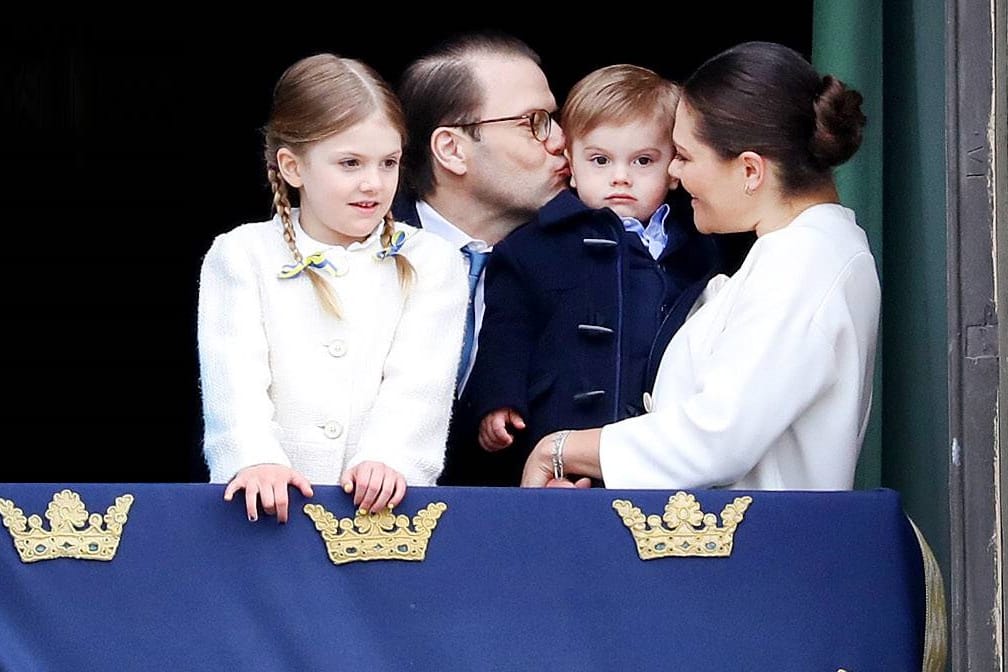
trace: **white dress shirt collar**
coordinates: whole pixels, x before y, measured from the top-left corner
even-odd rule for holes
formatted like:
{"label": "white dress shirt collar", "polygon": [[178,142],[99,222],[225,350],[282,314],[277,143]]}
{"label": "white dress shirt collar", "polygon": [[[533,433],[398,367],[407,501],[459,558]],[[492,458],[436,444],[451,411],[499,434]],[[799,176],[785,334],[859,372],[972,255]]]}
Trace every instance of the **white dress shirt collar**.
{"label": "white dress shirt collar", "polygon": [[473,238],[446,219],[428,203],[422,200],[417,200],[416,205],[417,212],[422,228],[441,237],[459,249],[467,247],[475,251],[490,251],[491,246],[483,240]]}

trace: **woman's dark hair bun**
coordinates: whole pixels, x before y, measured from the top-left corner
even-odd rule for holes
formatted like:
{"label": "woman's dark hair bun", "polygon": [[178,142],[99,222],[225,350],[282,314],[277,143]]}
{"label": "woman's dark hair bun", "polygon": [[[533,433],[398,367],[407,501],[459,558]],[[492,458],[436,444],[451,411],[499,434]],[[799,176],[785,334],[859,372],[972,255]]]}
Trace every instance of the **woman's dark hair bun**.
{"label": "woman's dark hair bun", "polygon": [[815,129],[809,144],[809,152],[814,162],[824,169],[839,165],[850,159],[861,145],[866,118],[861,109],[863,98],[859,92],[849,88],[841,81],[831,75],[827,75],[822,78],[820,90],[814,101],[815,119]]}

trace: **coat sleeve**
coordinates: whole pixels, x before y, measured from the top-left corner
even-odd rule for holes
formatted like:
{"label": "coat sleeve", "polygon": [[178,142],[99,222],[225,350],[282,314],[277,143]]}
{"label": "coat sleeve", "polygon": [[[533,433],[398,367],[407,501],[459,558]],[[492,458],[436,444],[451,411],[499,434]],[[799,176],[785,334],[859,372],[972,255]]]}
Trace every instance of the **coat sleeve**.
{"label": "coat sleeve", "polygon": [[197,336],[204,429],[203,448],[212,483],[228,482],[240,469],[254,464],[275,463],[290,466],[289,459],[280,446],[273,417],[275,408],[267,392],[271,381],[267,340],[263,325],[263,310],[256,271],[245,242],[233,234],[224,234],[215,239],[201,266],[197,313]]}
{"label": "coat sleeve", "polygon": [[449,421],[454,393],[455,377],[460,357],[468,295],[467,273],[462,255],[432,234],[419,230],[413,249],[405,251],[415,271],[414,280],[406,295],[392,342],[382,368],[382,378],[376,399],[361,435],[358,452],[347,464],[348,468],[364,461],[379,461],[400,471],[410,485],[432,486],[443,467]]}

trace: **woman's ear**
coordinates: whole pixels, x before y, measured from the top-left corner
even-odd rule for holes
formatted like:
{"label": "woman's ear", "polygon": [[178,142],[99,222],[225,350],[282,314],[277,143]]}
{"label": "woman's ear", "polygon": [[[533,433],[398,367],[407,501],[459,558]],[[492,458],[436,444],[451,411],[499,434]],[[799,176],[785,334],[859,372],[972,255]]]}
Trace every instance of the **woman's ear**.
{"label": "woman's ear", "polygon": [[463,138],[456,129],[447,127],[438,127],[432,132],[430,142],[430,149],[435,162],[447,171],[460,176],[466,174],[467,170],[466,159],[466,144]]}
{"label": "woman's ear", "polygon": [[767,176],[767,163],[761,155],[752,151],[745,151],[740,154],[738,158],[741,163],[743,184],[742,189],[746,195],[752,195],[764,182]]}
{"label": "woman's ear", "polygon": [[279,171],[284,180],[290,185],[295,188],[299,188],[304,184],[300,174],[301,170],[301,159],[285,146],[277,150],[276,158]]}

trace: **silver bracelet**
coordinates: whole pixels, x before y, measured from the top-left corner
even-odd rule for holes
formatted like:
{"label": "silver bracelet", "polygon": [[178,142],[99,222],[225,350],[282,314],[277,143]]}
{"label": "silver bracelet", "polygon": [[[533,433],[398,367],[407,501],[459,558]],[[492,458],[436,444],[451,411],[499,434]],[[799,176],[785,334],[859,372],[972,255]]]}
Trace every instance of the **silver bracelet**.
{"label": "silver bracelet", "polygon": [[553,434],[552,441],[551,455],[553,468],[554,478],[558,480],[564,478],[563,449],[567,438],[571,430],[563,430]]}

